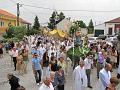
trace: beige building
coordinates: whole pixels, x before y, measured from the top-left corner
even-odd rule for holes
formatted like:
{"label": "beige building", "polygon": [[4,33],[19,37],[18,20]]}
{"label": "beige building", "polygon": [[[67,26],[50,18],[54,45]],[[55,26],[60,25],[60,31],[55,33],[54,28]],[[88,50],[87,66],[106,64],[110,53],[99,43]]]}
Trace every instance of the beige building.
{"label": "beige building", "polygon": [[67,18],[64,19],[56,25],[58,30],[61,30],[65,32],[69,32],[70,28],[72,25],[73,23],[69,20],[71,19],[65,19]]}
{"label": "beige building", "polygon": [[[17,26],[17,19],[16,15],[13,14],[7,11],[0,9],[0,34],[4,33],[9,26],[9,25],[16,26]],[[19,25],[22,26],[27,26],[32,24],[26,21],[21,18],[19,20]]]}

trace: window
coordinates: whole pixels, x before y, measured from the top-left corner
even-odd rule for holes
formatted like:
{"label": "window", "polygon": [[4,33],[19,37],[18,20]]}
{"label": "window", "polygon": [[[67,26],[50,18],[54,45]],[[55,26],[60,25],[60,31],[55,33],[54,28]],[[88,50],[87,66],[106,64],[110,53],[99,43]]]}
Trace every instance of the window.
{"label": "window", "polygon": [[0,21],[0,25],[1,27],[4,26],[4,22],[2,21]]}
{"label": "window", "polygon": [[2,22],[2,26],[4,26],[4,22]]}

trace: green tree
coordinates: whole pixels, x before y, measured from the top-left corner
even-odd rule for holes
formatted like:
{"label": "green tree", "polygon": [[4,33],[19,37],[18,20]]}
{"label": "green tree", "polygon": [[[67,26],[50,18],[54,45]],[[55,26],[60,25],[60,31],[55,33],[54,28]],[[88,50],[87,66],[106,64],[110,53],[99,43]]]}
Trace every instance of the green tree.
{"label": "green tree", "polygon": [[92,19],[91,19],[88,26],[88,33],[91,34],[94,32],[94,27]]}
{"label": "green tree", "polygon": [[59,15],[57,11],[54,11],[52,14],[52,15],[49,20],[48,27],[48,28],[53,29],[57,28],[56,27],[56,23],[57,24],[65,18],[65,16],[63,12],[59,12],[61,13]]}
{"label": "green tree", "polygon": [[72,35],[76,32],[79,27],[75,25],[74,25],[70,27],[69,34]]}
{"label": "green tree", "polygon": [[34,20],[33,30],[34,29],[39,30],[40,26],[39,20],[37,16],[36,16]]}
{"label": "green tree", "polygon": [[31,28],[33,29],[27,30],[27,35],[29,36],[30,35],[39,34],[40,32],[41,31]]}
{"label": "green tree", "polygon": [[78,21],[78,20],[74,22],[75,24],[82,28],[86,28],[86,25],[82,20]]}
{"label": "green tree", "polygon": [[14,27],[12,26],[10,26],[6,31],[4,35],[5,35],[5,37],[3,36],[5,38],[13,38],[14,36]]}
{"label": "green tree", "polygon": [[58,18],[58,14],[55,10],[52,14],[52,15],[49,20],[50,22],[48,24],[48,28],[53,29],[55,29],[55,26],[58,20],[57,16]]}
{"label": "green tree", "polygon": [[69,34],[72,35],[79,29],[77,28],[86,28],[86,24],[81,20],[78,21],[78,20],[74,22],[73,21],[74,25],[70,27]]}
{"label": "green tree", "polygon": [[64,13],[62,12],[60,12],[59,17],[58,23],[64,19],[65,17]]}
{"label": "green tree", "polygon": [[16,26],[18,27],[14,27],[14,38],[17,38],[19,40],[23,39],[24,35],[25,36],[27,32],[27,30],[25,26]]}

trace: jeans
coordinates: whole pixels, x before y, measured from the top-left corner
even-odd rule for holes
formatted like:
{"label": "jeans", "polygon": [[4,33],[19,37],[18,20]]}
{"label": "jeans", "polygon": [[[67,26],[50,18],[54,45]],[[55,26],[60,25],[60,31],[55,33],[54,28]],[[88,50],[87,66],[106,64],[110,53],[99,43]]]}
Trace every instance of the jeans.
{"label": "jeans", "polygon": [[17,62],[16,57],[13,57],[14,67],[16,71],[16,66]]}
{"label": "jeans", "polygon": [[97,76],[99,79],[99,74],[100,70],[105,66],[103,64],[97,63]]}
{"label": "jeans", "polygon": [[40,83],[41,81],[41,70],[35,70],[35,75],[36,83]]}
{"label": "jeans", "polygon": [[86,85],[91,86],[90,83],[90,79],[91,69],[86,69],[86,73],[88,82],[88,84]]}

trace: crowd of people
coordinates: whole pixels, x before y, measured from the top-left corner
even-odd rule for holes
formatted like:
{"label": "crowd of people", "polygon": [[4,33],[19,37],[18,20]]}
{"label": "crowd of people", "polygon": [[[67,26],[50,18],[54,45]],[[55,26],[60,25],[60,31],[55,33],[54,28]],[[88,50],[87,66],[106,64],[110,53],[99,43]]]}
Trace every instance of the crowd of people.
{"label": "crowd of people", "polygon": [[[5,44],[6,52],[8,52],[11,58],[11,66],[13,62],[14,68],[14,70],[18,72],[19,75],[22,75],[27,74],[27,66],[29,62],[32,63],[32,68],[35,79],[36,84],[39,86],[39,90],[65,90],[65,85],[66,81],[65,77],[70,74],[68,73],[71,67],[71,66],[75,66],[73,61],[72,63],[71,60],[67,55],[67,51],[72,47],[74,47],[74,42],[72,39],[68,39],[60,40],[52,37],[44,36],[31,36],[26,38],[22,41],[15,43],[11,41],[11,42]],[[120,42],[118,39],[118,43],[117,46],[107,44],[105,41],[101,41],[96,43],[87,43],[87,45],[90,49],[90,53],[86,54],[84,58],[79,58],[79,65],[76,66],[73,71],[73,81],[75,89],[73,90],[86,90],[87,87],[91,89],[94,88],[94,85],[91,85],[91,71],[94,67],[96,71],[96,76],[100,82],[99,87],[100,85],[99,90],[117,90],[114,88],[118,85],[120,77],[120,63],[119,65],[120,57]],[[8,74],[8,76],[9,82],[11,86],[11,90],[25,90],[24,86],[19,85],[19,79],[13,75],[12,74]],[[3,53],[3,46],[1,42],[0,47],[0,58],[4,58]],[[112,73],[114,69],[118,69],[116,70],[118,71],[116,76],[112,77],[111,73]],[[29,58],[30,53],[32,55],[32,59]],[[19,88],[24,88],[22,89],[17,89]],[[15,88],[12,86],[16,86]]]}

